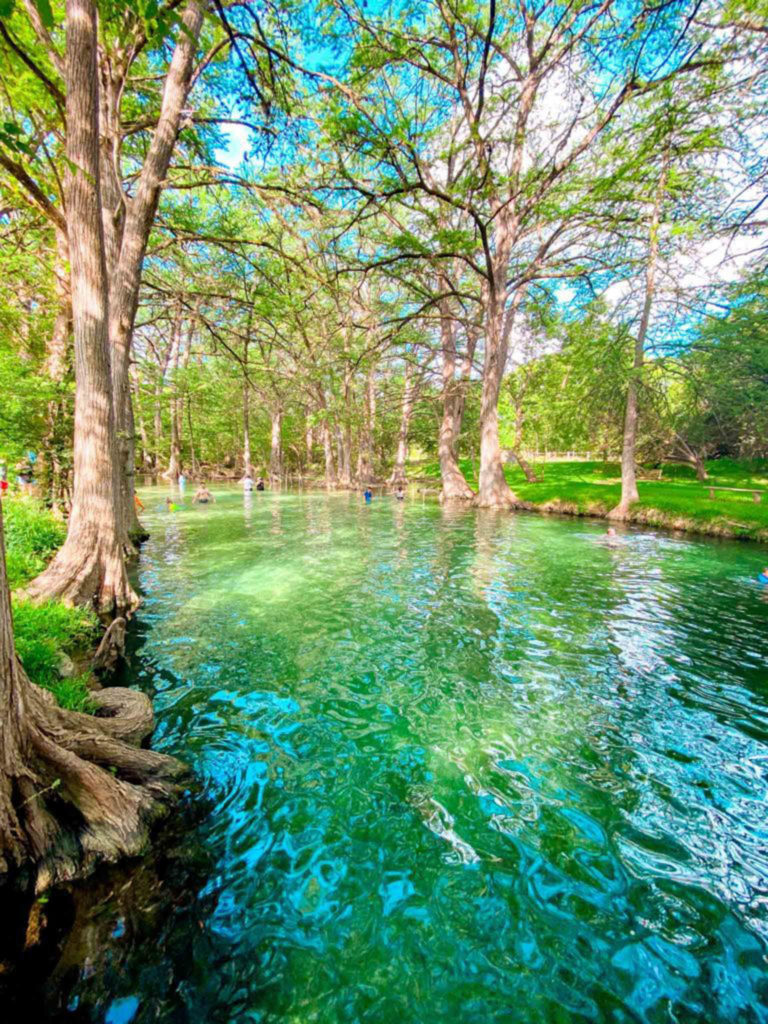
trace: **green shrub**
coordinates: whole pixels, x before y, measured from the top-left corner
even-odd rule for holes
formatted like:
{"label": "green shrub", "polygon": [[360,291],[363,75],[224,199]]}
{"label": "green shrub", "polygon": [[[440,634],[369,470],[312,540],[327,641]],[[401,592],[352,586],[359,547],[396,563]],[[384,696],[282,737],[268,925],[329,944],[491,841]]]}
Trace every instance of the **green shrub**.
{"label": "green shrub", "polygon": [[28,498],[4,499],[3,506],[3,515],[9,586],[13,589],[23,585],[40,572],[63,542],[66,534],[66,525],[51,513],[41,502]]}
{"label": "green shrub", "polygon": [[70,607],[54,602],[39,605],[23,600],[16,600],[13,605],[14,633],[17,653],[27,674],[32,681],[52,691],[61,705],[76,710],[89,710],[87,675],[75,678],[61,679],[59,673],[59,663],[62,654],[70,655],[94,642],[98,634],[98,621],[94,613],[87,609]]}

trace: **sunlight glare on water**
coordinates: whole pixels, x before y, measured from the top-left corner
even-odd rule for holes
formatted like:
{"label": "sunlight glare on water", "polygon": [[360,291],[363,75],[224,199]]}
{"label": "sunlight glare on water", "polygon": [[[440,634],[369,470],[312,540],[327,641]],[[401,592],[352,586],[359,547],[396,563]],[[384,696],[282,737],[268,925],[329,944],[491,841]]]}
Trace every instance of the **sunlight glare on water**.
{"label": "sunlight glare on water", "polygon": [[113,1000],[137,999],[134,1021],[394,1022],[767,1021],[768,867],[767,605],[754,579],[762,556],[757,547],[629,531],[609,548],[600,523],[449,508],[377,497],[368,507],[355,495],[219,493],[216,505],[166,513],[161,489],[146,489],[150,540],[143,550],[137,577],[145,598],[135,643],[133,680],[153,694],[159,723],[154,744],[191,763],[212,806],[198,827],[213,868],[202,884],[210,911],[184,934],[169,920],[152,940],[114,949]]}

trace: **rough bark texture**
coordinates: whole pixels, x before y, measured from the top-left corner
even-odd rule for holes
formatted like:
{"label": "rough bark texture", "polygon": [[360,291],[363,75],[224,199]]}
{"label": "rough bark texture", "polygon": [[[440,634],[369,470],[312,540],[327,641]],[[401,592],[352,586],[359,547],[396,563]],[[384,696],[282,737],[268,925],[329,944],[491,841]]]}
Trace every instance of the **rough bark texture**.
{"label": "rough bark texture", "polygon": [[498,428],[498,401],[507,359],[508,343],[516,308],[515,300],[510,308],[505,309],[506,277],[512,242],[510,229],[502,212],[497,230],[497,271],[486,296],[485,345],[480,420],[481,437],[479,483],[475,504],[480,507],[513,507],[520,502],[508,486],[504,475]]}
{"label": "rough bark texture", "polygon": [[[443,412],[438,439],[438,454],[440,465],[443,499],[452,500],[457,499],[468,500],[475,496],[458,465],[457,446],[463,414],[464,397],[463,382],[456,380],[457,351],[456,346],[456,326],[446,299],[440,305],[440,321],[442,360]],[[470,368],[474,352],[469,355]]]}
{"label": "rough bark texture", "polygon": [[124,517],[128,523],[135,518],[132,471],[134,435],[128,374],[133,330],[138,302],[142,266],[149,236],[181,123],[182,113],[188,94],[203,14],[202,5],[196,0],[190,0],[182,14],[177,41],[164,86],[160,115],[141,172],[135,194],[128,203],[119,254],[114,274],[111,278],[109,335],[113,353],[112,380],[115,404],[117,433],[120,440],[121,491]]}
{"label": "rough bark texture", "polygon": [[333,458],[333,452],[331,434],[330,428],[327,420],[324,420],[321,428],[324,456],[325,478],[325,484],[327,489],[331,489],[335,486],[337,481]]}
{"label": "rough bark texture", "polygon": [[665,153],[650,218],[649,247],[645,278],[645,297],[639,327],[635,338],[632,373],[628,382],[621,467],[622,486],[619,504],[609,512],[609,518],[619,520],[627,519],[631,504],[639,500],[636,473],[636,447],[639,412],[638,407],[645,343],[655,291],[658,256],[658,243],[660,216],[668,169],[668,154]]}
{"label": "rough bark texture", "polygon": [[110,380],[110,357],[108,343],[108,293],[101,211],[99,164],[96,10],[90,0],[70,0],[67,5],[67,176],[65,186],[68,212],[76,386],[74,440],[74,494],[66,541],[44,573],[29,585],[26,593],[35,600],[57,598],[73,604],[93,603],[102,614],[129,611],[139,603],[129,584],[122,555],[114,421]]}
{"label": "rough bark texture", "polygon": [[413,383],[413,366],[409,359],[405,361],[404,386],[396,455],[392,472],[388,482],[393,485],[403,485],[407,484],[406,469],[408,450],[408,439],[410,423],[415,397],[415,389]]}
{"label": "rough bark texture", "polygon": [[279,486],[282,478],[282,434],[281,430],[282,424],[282,410],[278,408],[272,411],[271,418],[271,443],[269,473],[270,483],[274,486]]}
{"label": "rough bark texture", "polygon": [[[68,263],[69,255],[66,234],[58,227],[55,231],[56,241],[56,259],[54,267],[54,280],[57,308],[53,329],[47,346],[45,371],[58,390],[64,383],[70,370],[70,341],[72,329],[72,312]],[[47,428],[43,443],[47,468],[48,489],[52,507],[56,510],[63,511],[67,508],[67,474],[65,466],[65,452],[69,445],[67,404],[61,396],[49,401],[46,414]]]}
{"label": "rough bark texture", "polygon": [[177,309],[172,328],[171,344],[169,362],[171,378],[171,387],[169,403],[170,421],[170,448],[169,465],[165,476],[176,483],[182,471],[179,402],[176,389],[179,364],[182,326],[181,310]]}
{"label": "rough bark texture", "polygon": [[247,382],[244,382],[243,387],[243,454],[244,476],[252,477],[253,475],[250,433],[249,400],[249,386]]}
{"label": "rough bark texture", "polygon": [[[66,711],[56,706],[51,695],[30,683],[16,658],[0,508],[0,879],[14,877],[40,891],[53,883],[89,873],[97,865],[140,853],[145,848],[151,823],[166,811],[186,770],[180,763],[164,755],[132,746],[127,740],[139,743],[152,729],[152,714],[148,699],[135,691],[114,689],[96,697],[103,718]],[[68,0],[67,9],[80,16],[89,14],[87,0]]]}

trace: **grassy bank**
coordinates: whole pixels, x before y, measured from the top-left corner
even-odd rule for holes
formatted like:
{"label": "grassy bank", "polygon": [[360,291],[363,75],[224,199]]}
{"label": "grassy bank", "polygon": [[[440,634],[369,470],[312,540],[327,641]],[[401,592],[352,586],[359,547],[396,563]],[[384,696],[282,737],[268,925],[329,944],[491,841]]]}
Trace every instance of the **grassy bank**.
{"label": "grassy bank", "polygon": [[[768,462],[740,462],[724,459],[707,462],[709,478],[705,483],[698,481],[692,468],[679,465],[665,465],[658,480],[659,469],[644,471],[638,482],[640,500],[632,509],[631,522],[720,536],[768,541]],[[534,467],[541,482],[529,483],[517,465],[506,466],[505,472],[511,487],[526,505],[536,511],[604,517],[620,500],[620,472],[618,464],[599,462],[545,462]],[[710,499],[708,486],[765,489],[761,504],[754,503],[751,493],[720,492]],[[477,486],[477,463],[462,459],[461,466],[471,486]],[[432,463],[419,469],[420,475],[439,479],[439,464]]]}
{"label": "grassy bank", "polygon": [[[30,679],[51,691],[62,706],[73,710],[88,711],[91,706],[88,685],[89,673],[84,673],[62,677],[61,670],[70,671],[69,659],[92,646],[99,633],[98,622],[94,614],[86,609],[74,609],[57,602],[39,605],[13,598],[14,633],[17,653]],[[43,569],[63,541],[65,533],[65,526],[38,502],[25,498],[6,498],[3,503],[6,551],[9,583],[12,590],[21,587]]]}

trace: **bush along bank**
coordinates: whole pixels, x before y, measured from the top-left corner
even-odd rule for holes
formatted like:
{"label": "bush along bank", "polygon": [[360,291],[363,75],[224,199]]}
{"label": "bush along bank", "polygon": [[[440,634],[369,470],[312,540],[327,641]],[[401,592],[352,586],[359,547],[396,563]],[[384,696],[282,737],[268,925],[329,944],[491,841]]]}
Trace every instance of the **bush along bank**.
{"label": "bush along bank", "polygon": [[[51,692],[60,706],[70,710],[91,712],[97,708],[90,691],[95,681],[89,669],[85,668],[99,639],[101,628],[95,613],[88,608],[73,608],[58,602],[49,602],[39,605],[21,598],[13,598],[13,622],[16,651],[27,675],[31,681]],[[63,541],[66,531],[65,525],[39,502],[29,498],[8,499],[3,504],[9,584],[12,590],[22,587],[43,569]]]}

